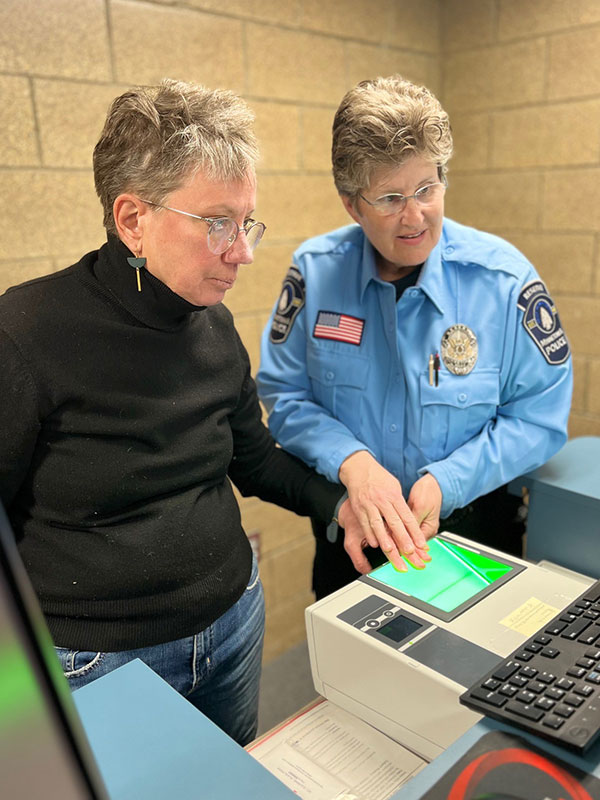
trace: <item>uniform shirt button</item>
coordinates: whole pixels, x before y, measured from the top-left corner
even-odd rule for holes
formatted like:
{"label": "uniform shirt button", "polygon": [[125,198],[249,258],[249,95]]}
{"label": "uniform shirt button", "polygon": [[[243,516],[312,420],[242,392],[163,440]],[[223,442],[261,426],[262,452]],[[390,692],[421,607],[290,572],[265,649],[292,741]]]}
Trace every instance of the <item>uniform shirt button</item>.
{"label": "uniform shirt button", "polygon": [[458,396],[458,398],[459,402],[464,403],[467,401],[467,394],[465,393],[460,393]]}
{"label": "uniform shirt button", "polygon": [[396,424],[391,424],[390,426],[390,430],[391,432],[395,432],[397,429],[397,428]]}
{"label": "uniform shirt button", "polygon": [[327,371],[326,373],[326,377],[328,380],[332,380],[334,377],[334,372],[332,371]]}
{"label": "uniform shirt button", "polygon": [[444,251],[446,255],[450,255],[453,253],[454,253],[455,248],[452,246],[447,246]]}
{"label": "uniform shirt button", "polygon": [[411,290],[410,295],[413,297],[417,297],[419,293],[420,292],[416,289],[412,289],[414,290]]}

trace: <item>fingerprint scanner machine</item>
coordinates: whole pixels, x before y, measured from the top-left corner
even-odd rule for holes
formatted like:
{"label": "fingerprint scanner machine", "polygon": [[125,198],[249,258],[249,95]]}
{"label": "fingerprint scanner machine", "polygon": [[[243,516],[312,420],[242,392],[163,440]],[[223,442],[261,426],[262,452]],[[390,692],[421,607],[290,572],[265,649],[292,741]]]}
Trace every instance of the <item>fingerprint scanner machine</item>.
{"label": "fingerprint scanner machine", "polygon": [[410,566],[404,574],[388,563],[306,608],[307,635],[313,680],[318,693],[367,722],[426,759],[431,761],[481,717],[458,703],[458,695],[555,616],[593,581],[585,576],[549,565],[532,564],[447,532],[430,541],[431,562],[421,571]]}

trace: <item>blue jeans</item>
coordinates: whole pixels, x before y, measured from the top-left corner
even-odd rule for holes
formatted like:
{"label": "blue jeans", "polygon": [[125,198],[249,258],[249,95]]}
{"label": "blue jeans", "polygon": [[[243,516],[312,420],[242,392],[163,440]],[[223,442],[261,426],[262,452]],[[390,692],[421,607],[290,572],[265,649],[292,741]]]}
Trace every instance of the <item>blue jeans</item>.
{"label": "blue jeans", "polygon": [[251,577],[243,594],[236,604],[206,629],[192,636],[154,646],[119,652],[86,652],[57,647],[56,651],[71,689],[77,689],[138,657],[243,747],[256,736],[258,709],[258,696],[265,620],[263,591],[259,576],[257,562],[253,559]]}

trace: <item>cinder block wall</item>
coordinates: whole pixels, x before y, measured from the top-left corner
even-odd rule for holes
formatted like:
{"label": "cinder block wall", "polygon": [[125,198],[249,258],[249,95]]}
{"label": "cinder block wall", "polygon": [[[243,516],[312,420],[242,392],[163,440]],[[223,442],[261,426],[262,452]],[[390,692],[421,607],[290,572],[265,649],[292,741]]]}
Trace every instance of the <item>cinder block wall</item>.
{"label": "cinder block wall", "polygon": [[[65,267],[104,241],[100,205],[94,192],[90,157],[110,100],[130,85],[155,83],[165,76],[233,89],[247,98],[256,113],[263,158],[260,166],[257,217],[268,225],[268,233],[252,266],[242,268],[237,287],[227,296],[255,370],[258,364],[259,338],[295,248],[305,238],[346,223],[347,219],[332,185],[329,160],[330,130],[333,113],[344,92],[362,78],[398,71],[439,91],[440,7],[438,0],[224,0],[154,0],[0,0],[0,209],[0,288]],[[241,501],[246,531],[259,534],[262,572],[267,601],[266,660],[304,639],[303,608],[312,601],[310,578],[313,544],[308,521],[276,507],[251,499]]]}
{"label": "cinder block wall", "polygon": [[442,0],[442,95],[455,131],[456,153],[451,166],[447,213],[460,221],[506,236],[532,260],[551,291],[572,346],[575,368],[575,392],[569,428],[570,436],[600,435],[600,355],[596,340],[600,319],[600,268],[599,263],[600,179],[600,2],[592,0]]}

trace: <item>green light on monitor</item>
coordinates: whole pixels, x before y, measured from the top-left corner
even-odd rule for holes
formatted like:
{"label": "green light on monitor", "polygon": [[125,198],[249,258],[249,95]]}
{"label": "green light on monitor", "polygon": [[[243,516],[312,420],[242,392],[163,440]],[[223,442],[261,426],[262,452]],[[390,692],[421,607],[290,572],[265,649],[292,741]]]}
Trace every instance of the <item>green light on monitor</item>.
{"label": "green light on monitor", "polygon": [[432,559],[423,570],[417,570],[410,565],[408,571],[404,573],[397,571],[390,562],[369,573],[369,577],[445,612],[450,612],[488,587],[512,569],[509,565],[444,539],[435,538],[430,541],[430,554]]}
{"label": "green light on monitor", "polygon": [[0,641],[0,733],[6,727],[12,726],[21,719],[26,718],[29,713],[40,701],[40,692],[35,677],[25,656],[20,648],[5,641]]}

